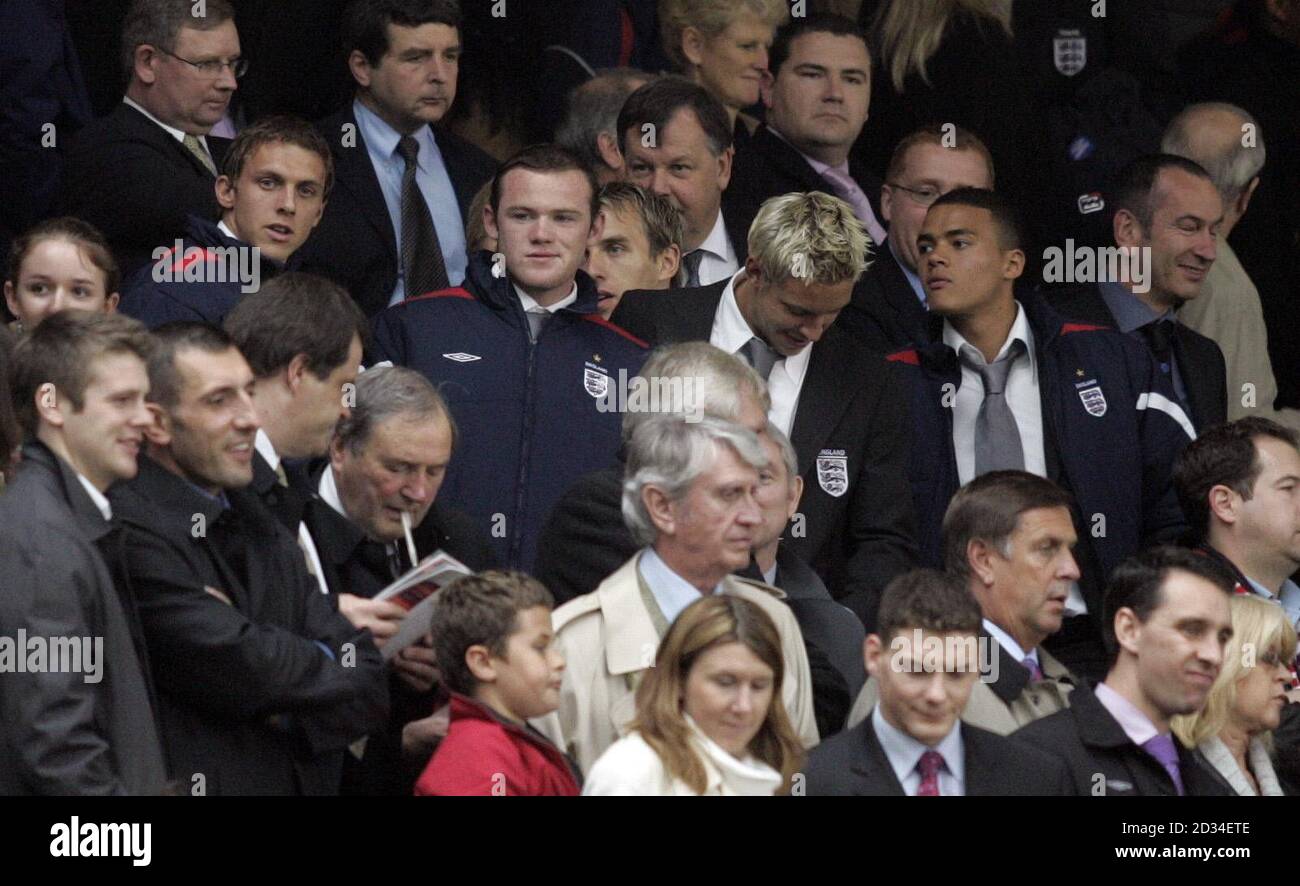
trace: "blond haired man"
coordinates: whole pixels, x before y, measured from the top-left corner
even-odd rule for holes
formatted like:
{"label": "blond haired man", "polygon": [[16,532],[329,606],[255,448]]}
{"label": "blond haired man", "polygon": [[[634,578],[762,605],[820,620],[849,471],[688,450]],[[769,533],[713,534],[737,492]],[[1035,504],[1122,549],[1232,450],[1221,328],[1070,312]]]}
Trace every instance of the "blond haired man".
{"label": "blond haired man", "polygon": [[832,326],[867,263],[869,248],[866,232],[848,204],[823,192],[784,194],[764,202],[749,230],[746,265],[729,279],[703,288],[626,293],[611,320],[653,345],[702,339],[747,361],[767,380],[771,399],[770,420],[793,440],[807,493],[790,531],[790,547],[819,572],[832,594],[869,625],[880,593],[889,580],[911,567],[915,559],[911,498],[906,487],[907,418],[901,407],[906,400],[894,367]]}

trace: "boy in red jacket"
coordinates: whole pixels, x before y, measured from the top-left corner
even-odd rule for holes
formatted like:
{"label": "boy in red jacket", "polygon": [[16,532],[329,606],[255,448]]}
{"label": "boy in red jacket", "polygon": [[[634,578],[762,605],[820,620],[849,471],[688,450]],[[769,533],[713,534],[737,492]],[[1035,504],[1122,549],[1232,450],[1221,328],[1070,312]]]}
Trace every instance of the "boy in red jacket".
{"label": "boy in red jacket", "polygon": [[554,642],[551,620],[552,596],[536,579],[515,571],[491,571],[462,578],[440,591],[430,626],[443,685],[452,692],[449,730],[417,782],[415,795],[576,796],[580,793],[577,771],[566,756],[525,721],[557,710],[564,660]]}

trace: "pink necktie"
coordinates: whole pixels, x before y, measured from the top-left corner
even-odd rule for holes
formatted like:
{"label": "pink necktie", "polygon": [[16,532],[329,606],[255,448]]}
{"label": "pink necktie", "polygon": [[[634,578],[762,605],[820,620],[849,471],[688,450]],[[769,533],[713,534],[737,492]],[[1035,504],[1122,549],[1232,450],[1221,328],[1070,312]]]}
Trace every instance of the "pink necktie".
{"label": "pink necktie", "polygon": [[916,796],[940,796],[938,775],[944,764],[943,757],[938,751],[928,750],[921,757],[917,766],[922,778]]}
{"label": "pink necktie", "polygon": [[877,219],[865,194],[850,175],[834,167],[828,167],[822,173],[823,178],[829,181],[839,197],[849,203],[858,219],[862,222],[875,244],[880,244],[886,236],[885,230]]}

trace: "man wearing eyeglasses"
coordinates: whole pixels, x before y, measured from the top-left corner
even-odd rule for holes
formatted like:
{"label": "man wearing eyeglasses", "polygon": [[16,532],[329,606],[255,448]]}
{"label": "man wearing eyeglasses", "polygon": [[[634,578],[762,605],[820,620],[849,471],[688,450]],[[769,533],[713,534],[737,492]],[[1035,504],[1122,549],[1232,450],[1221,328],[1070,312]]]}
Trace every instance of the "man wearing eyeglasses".
{"label": "man wearing eyeglasses", "polygon": [[148,262],[153,251],[184,233],[188,214],[216,218],[220,212],[213,186],[229,140],[208,135],[223,117],[247,63],[240,56],[240,44],[229,0],[210,0],[200,5],[187,0],[134,0],[123,25],[122,54],[129,81],[122,104],[107,116],[91,123],[79,134],[68,158],[59,204],[61,212],[83,218],[104,232],[125,274]]}
{"label": "man wearing eyeglasses", "polygon": [[932,341],[926,294],[918,275],[918,237],[930,206],[941,196],[960,187],[994,188],[994,165],[988,149],[976,135],[955,125],[925,127],[901,139],[890,160],[880,198],[882,215],[889,225],[887,238],[877,249],[874,262],[858,283],[849,305],[837,321],[867,346],[883,353]]}

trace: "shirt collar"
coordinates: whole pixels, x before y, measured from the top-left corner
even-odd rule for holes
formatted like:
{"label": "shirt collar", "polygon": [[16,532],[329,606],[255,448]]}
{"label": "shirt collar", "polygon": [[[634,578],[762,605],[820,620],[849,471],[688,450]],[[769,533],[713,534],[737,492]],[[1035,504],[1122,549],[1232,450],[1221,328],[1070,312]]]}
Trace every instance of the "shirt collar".
{"label": "shirt collar", "polygon": [[324,502],[345,518],[350,519],[341,501],[332,465],[326,465],[318,485],[318,495]]}
{"label": "shirt collar", "polygon": [[86,477],[79,473],[76,475],[81,484],[103,517],[105,521],[112,521],[112,511],[110,502]]}
{"label": "shirt collar", "polygon": [[922,304],[928,308],[928,298],[918,274],[909,267],[893,246],[893,237],[886,237],[885,243],[899,268]]}
{"label": "shirt collar", "polygon": [[[164,123],[138,103],[129,97],[123,96],[123,103],[128,105],[142,114],[148,119],[163,129],[179,142],[183,142],[187,134],[182,130]],[[206,137],[202,135],[196,136],[206,149],[207,147]]]}
{"label": "shirt collar", "polygon": [[268,436],[262,428],[259,428],[255,437],[255,449],[269,465],[274,471],[278,468],[281,460]]}
{"label": "shirt collar", "polygon": [[1103,682],[1098,684],[1094,694],[1098,701],[1103,705],[1119,724],[1125,733],[1134,744],[1140,746],[1159,735],[1159,731],[1146,715],[1128,700]]}
{"label": "shirt collar", "polygon": [[872,714],[872,725],[878,740],[900,784],[915,770],[923,754],[931,749],[939,752],[950,774],[960,782],[964,782],[964,747],[961,736],[961,721],[957,720],[948,734],[932,748],[920,742],[888,723],[877,704]]}
{"label": "shirt collar", "polygon": [[[672,623],[678,614],[702,595],[699,589],[673,571],[659,556],[652,547],[646,547],[638,561],[637,566],[667,622]],[[713,590],[714,595],[722,591],[721,581]]]}
{"label": "shirt collar", "polygon": [[[353,111],[363,139],[368,149],[390,161],[401,161],[401,157],[396,153],[402,135],[362,102],[356,98],[353,103]],[[430,126],[424,125],[410,135],[420,146],[417,158],[417,167],[423,171],[428,171],[431,160],[437,153],[436,141]]]}
{"label": "shirt collar", "polygon": [[[578,287],[575,279],[571,292],[562,299],[543,309],[554,314],[574,303],[578,297]],[[536,300],[523,291],[517,284],[512,284],[513,288],[521,303],[523,310],[527,313],[540,307]]]}
{"label": "shirt collar", "polygon": [[838,165],[827,164],[812,157],[803,152],[788,139],[768,123],[767,130],[790,147],[821,176],[829,169],[834,169],[849,176],[849,164],[847,159]]}
{"label": "shirt collar", "polygon": [[708,235],[697,249],[703,251],[723,260],[738,263],[734,250],[727,234],[721,208],[718,209],[714,224]]}
{"label": "shirt collar", "polygon": [[[1001,359],[1008,351],[1013,341],[1018,339],[1024,343],[1031,367],[1035,366],[1034,345],[1033,334],[1026,314],[1022,305],[1017,301],[1017,314],[1012,326],[995,359]],[[945,319],[943,325],[943,342],[960,355],[963,346],[969,345],[966,339]]]}
{"label": "shirt collar", "polygon": [[1173,319],[1173,312],[1169,310],[1159,314],[1119,283],[1108,281],[1098,284],[1100,293],[1115,320],[1119,331],[1126,333],[1132,332],[1157,320],[1166,318]]}
{"label": "shirt collar", "polygon": [[1251,590],[1257,595],[1282,606],[1292,623],[1296,623],[1300,618],[1300,587],[1289,578],[1285,579],[1278,592],[1274,593],[1261,583],[1250,577],[1243,574]]}
{"label": "shirt collar", "polygon": [[1036,649],[1026,652],[1006,631],[985,617],[982,621],[984,629],[1018,662],[1023,662],[1024,659],[1029,658],[1042,666]]}

